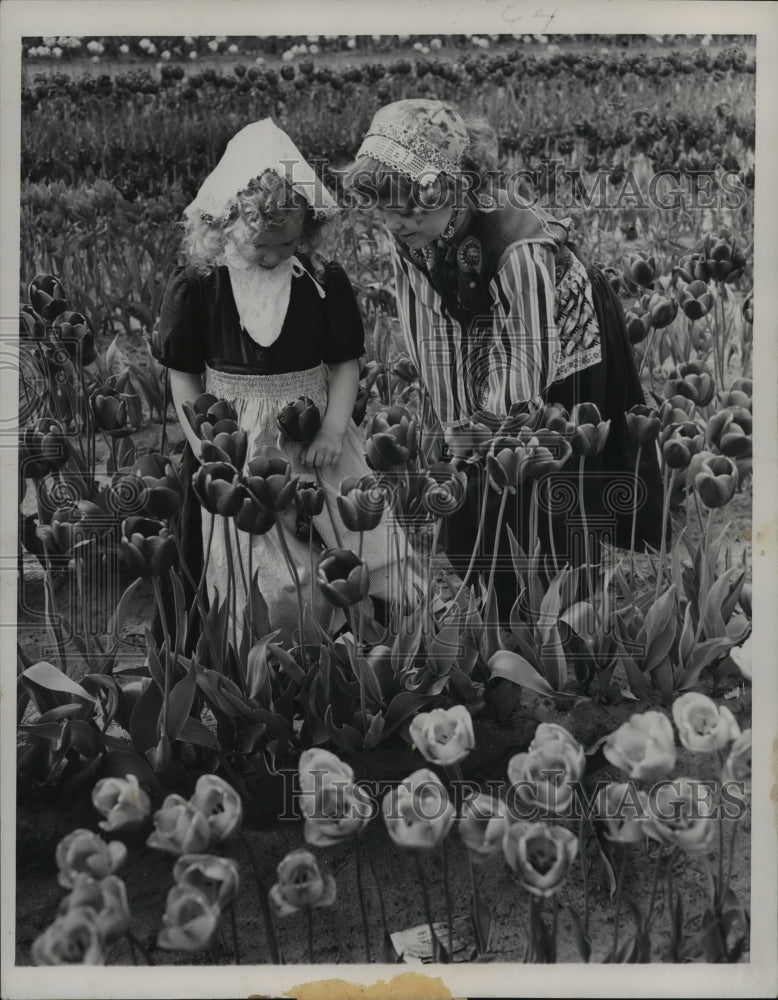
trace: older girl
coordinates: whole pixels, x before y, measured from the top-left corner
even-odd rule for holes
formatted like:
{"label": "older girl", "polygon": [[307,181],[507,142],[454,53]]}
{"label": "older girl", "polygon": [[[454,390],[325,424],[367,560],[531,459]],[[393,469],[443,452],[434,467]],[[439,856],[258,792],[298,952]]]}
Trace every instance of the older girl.
{"label": "older girl", "polygon": [[[495,424],[522,404],[558,403],[569,409],[581,402],[594,402],[611,425],[605,452],[586,461],[587,505],[592,524],[612,541],[629,546],[632,504],[629,496],[615,500],[609,487],[617,477],[628,492],[637,458],[626,429],[625,410],[644,400],[620,305],[600,271],[586,267],[567,244],[567,229],[517,198],[512,187],[495,182],[496,140],[486,122],[466,122],[452,106],[436,100],[408,99],[379,109],[353,163],[344,174],[345,187],[363,204],[377,209],[393,238],[391,248],[400,321],[410,355],[416,363],[440,428],[450,440],[473,420]],[[656,459],[645,450],[640,469],[643,496],[638,521],[638,541],[658,544],[661,521],[661,489]],[[470,502],[448,522],[448,553],[457,567],[466,566],[475,541],[480,503],[476,488],[482,479],[471,475]],[[568,510],[559,512],[554,531],[557,552],[580,564],[566,516],[576,517],[574,480]],[[504,615],[517,595],[505,531],[501,544],[506,570],[495,580]],[[527,551],[534,551],[536,539],[530,539],[525,495],[506,518]],[[546,519],[540,519],[541,545],[548,546]],[[499,499],[495,493],[488,502],[496,509]]]}

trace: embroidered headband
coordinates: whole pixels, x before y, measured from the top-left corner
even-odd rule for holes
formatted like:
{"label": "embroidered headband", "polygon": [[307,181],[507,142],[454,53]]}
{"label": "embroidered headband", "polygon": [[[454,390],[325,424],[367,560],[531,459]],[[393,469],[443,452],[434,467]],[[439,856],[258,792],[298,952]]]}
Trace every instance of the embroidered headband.
{"label": "embroidered headband", "polygon": [[436,100],[410,99],[391,103],[376,113],[356,156],[369,156],[406,175],[416,183],[431,174],[435,177],[442,172],[455,177],[462,173],[462,157],[468,145],[467,129],[461,116],[451,106]]}
{"label": "embroidered headband", "polygon": [[338,211],[337,203],[288,135],[279,128],[269,117],[246,126],[230,140],[220,161],[204,181],[195,198],[184,211],[187,218],[196,213],[216,219],[224,218],[230,201],[247,188],[252,180],[270,169],[286,180],[308,202],[318,220],[329,218]]}

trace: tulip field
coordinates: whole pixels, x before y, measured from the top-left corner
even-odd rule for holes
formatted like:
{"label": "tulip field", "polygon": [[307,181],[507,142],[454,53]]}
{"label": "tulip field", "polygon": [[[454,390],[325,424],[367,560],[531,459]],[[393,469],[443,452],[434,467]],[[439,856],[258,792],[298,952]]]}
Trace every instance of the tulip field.
{"label": "tulip field", "polygon": [[[265,39],[156,38],[28,39],[23,62],[20,308],[16,964],[246,965],[329,962],[736,963],[750,960],[752,346],[753,342],[754,43],[750,37],[497,36]],[[571,223],[581,256],[602,268],[622,303],[646,398],[626,416],[638,454],[657,452],[662,475],[662,541],[657,550],[592,549],[582,484],[568,508],[585,556],[579,573],[561,552],[511,551],[519,597],[506,621],[498,615],[494,586],[500,522],[509,493],[528,491],[533,522],[556,516],[547,477],[602,450],[610,428],[594,405],[529,407],[434,438],[427,396],[401,340],[386,234],[369,211],[346,207],[326,252],[348,272],[363,314],[367,347],[354,414],[372,474],[342,482],[333,517],[357,544],[321,550],[311,523],[326,501],[317,476],[297,477],[279,448],[253,452],[229,402],[205,393],[187,403],[186,418],[203,445],[200,467],[183,471],[183,441],[164,368],[153,357],[162,294],[176,258],[180,214],[239,127],[272,115],[334,190],[378,106],[411,95],[435,96],[490,121],[500,138],[500,168],[518,191]],[[225,594],[207,588],[209,544],[199,579],[187,569],[182,528],[185,503],[199,504],[206,525],[229,541],[275,532],[285,553],[292,531],[311,548],[312,587],[304,588],[288,559],[294,626],[273,623],[250,558],[233,561]],[[464,503],[467,477],[478,476],[483,495],[481,576],[455,571],[442,553],[447,521]],[[405,587],[373,615],[363,543],[387,529]],[[302,396],[277,413],[279,442],[310,442],[322,414]],[[636,522],[639,492],[630,482],[618,512]],[[501,495],[497,523],[484,515],[489,492]]]}

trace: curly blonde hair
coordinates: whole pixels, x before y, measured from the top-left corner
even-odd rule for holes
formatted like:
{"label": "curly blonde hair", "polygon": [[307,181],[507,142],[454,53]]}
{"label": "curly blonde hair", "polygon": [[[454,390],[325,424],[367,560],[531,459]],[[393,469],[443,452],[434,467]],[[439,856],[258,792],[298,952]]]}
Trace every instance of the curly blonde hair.
{"label": "curly blonde hair", "polygon": [[362,156],[338,173],[345,195],[362,209],[388,205],[401,211],[414,213],[442,207],[453,197],[460,208],[468,203],[477,207],[476,193],[488,193],[499,179],[497,168],[497,137],[491,126],[483,118],[468,118],[464,120],[468,136],[468,145],[462,157],[462,170],[457,176],[443,172],[423,184],[413,180],[407,175],[370,156]]}
{"label": "curly blonde hair", "polygon": [[235,223],[240,219],[258,234],[283,227],[302,217],[303,227],[299,248],[311,255],[315,263],[320,263],[325,244],[332,243],[332,221],[317,219],[308,201],[274,170],[268,169],[253,180],[228,203],[227,210],[223,216],[215,217],[197,211],[184,220],[181,244],[181,254],[185,262],[194,268],[199,274],[206,275],[222,264],[225,247]]}

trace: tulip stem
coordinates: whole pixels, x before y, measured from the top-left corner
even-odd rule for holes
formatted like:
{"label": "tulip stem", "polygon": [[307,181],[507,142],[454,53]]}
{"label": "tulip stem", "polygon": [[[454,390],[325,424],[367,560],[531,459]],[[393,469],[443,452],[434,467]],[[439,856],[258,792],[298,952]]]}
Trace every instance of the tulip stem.
{"label": "tulip stem", "polygon": [[298,608],[298,614],[300,634],[300,645],[304,663],[305,661],[305,642],[304,619],[304,610],[301,585],[298,572],[286,538],[286,529],[283,524],[283,518],[279,515],[276,519],[276,526],[282,550],[295,586]]}
{"label": "tulip stem", "polygon": [[355,854],[356,878],[360,911],[361,916],[365,950],[365,960],[368,964],[372,962],[370,944],[369,929],[365,904],[363,883],[362,878],[362,847],[359,836],[355,840]]}
{"label": "tulip stem", "polygon": [[708,591],[708,560],[709,556],[713,521],[714,517],[714,510],[708,510],[708,518],[704,536],[703,537],[703,550],[701,562],[702,584],[700,591],[698,612],[699,616],[697,626],[695,633],[695,645],[699,642],[703,630],[704,618],[703,613]]}
{"label": "tulip stem", "polygon": [[254,625],[253,602],[254,580],[253,562],[254,536],[250,534],[248,548],[248,565],[247,569],[248,575],[247,603],[248,609],[249,649],[254,645]]}
{"label": "tulip stem", "polygon": [[453,942],[452,919],[452,910],[450,884],[449,862],[447,842],[443,840],[442,845],[443,879],[447,921],[447,933],[449,957],[453,959]]}
{"label": "tulip stem", "polygon": [[314,964],[314,937],[313,914],[313,909],[310,905],[305,908],[307,931],[307,936],[308,958],[310,964]]}
{"label": "tulip stem", "polygon": [[486,595],[486,599],[485,610],[489,605],[494,579],[499,548],[500,537],[505,508],[507,502],[508,492],[506,487],[502,492],[496,524],[495,539]]}
{"label": "tulip stem", "polygon": [[633,589],[635,588],[634,573],[634,559],[636,530],[639,470],[642,452],[642,443],[638,443],[637,452],[635,465],[634,478],[633,505],[631,530],[630,551],[630,584]]}
{"label": "tulip stem", "polygon": [[423,900],[425,913],[430,933],[430,942],[432,958],[434,962],[439,956],[439,949],[437,940],[433,926],[433,922],[429,896],[426,884],[423,868],[418,854],[414,852],[414,859]]}
{"label": "tulip stem", "polygon": [[314,531],[313,516],[309,520],[309,547],[310,569],[310,594],[311,606],[310,611],[312,619],[316,621],[315,604],[315,576],[316,578],[314,551],[314,542],[313,535]]}
{"label": "tulip stem", "polygon": [[547,508],[547,518],[549,538],[549,542],[554,570],[554,574],[558,576],[559,570],[559,566],[555,547],[551,498],[551,487],[550,480],[546,480],[547,488],[547,497],[548,501]]}
{"label": "tulip stem", "polygon": [[137,948],[141,953],[148,966],[154,966],[155,964],[148,950],[144,946],[138,938],[128,931],[126,935],[134,961],[135,958],[135,953],[134,949]]}
{"label": "tulip stem", "polygon": [[663,574],[664,555],[666,547],[667,515],[669,506],[668,493],[668,470],[666,465],[663,469],[663,502],[662,506],[663,510],[661,529],[660,553],[656,571],[656,583],[654,601],[658,600]]}
{"label": "tulip stem", "polygon": [[321,488],[328,516],[331,523],[338,547],[343,548],[343,542],[338,527],[337,520],[335,515],[326,489],[322,479],[320,469],[315,466],[314,471],[316,478],[318,484]]}
{"label": "tulip stem", "polygon": [[534,547],[535,542],[538,538],[538,479],[533,476],[530,497],[529,517],[530,521],[530,535],[531,543]]}
{"label": "tulip stem", "polygon": [[384,902],[381,884],[370,852],[366,848],[365,852],[372,875],[375,882],[378,894],[380,914],[385,937],[389,938],[389,931]]}
{"label": "tulip stem", "polygon": [[473,917],[472,921],[476,942],[476,947],[478,955],[482,955],[486,953],[488,948],[488,941],[483,940],[481,933],[479,914],[480,904],[480,895],[478,891],[475,873],[475,869],[469,849],[467,853],[469,873],[472,893],[472,905]]}
{"label": "tulip stem", "polygon": [[586,855],[586,840],[584,830],[584,818],[582,815],[579,822],[579,852],[582,871],[584,902],[584,927],[587,937],[589,932],[589,896],[588,873],[588,867]]}
{"label": "tulip stem", "polygon": [[[720,890],[720,896],[722,905],[728,891],[731,880],[734,862],[734,848],[739,824],[737,820],[733,820],[732,830],[729,847],[729,858],[728,862],[726,880]],[[721,817],[718,823],[722,823]]]}
{"label": "tulip stem", "polygon": [[259,907],[263,918],[268,945],[273,964],[277,965],[281,964],[279,951],[273,923],[272,915],[268,901],[268,892],[259,873],[252,848],[244,832],[239,829],[238,837],[245,849],[248,856],[257,890]]}
{"label": "tulip stem", "polygon": [[[239,660],[237,637],[237,601],[236,597],[237,583],[235,576],[234,557],[230,532],[230,517],[223,517],[223,527],[224,541],[228,570],[228,602],[227,606],[232,632],[232,645],[236,660]],[[226,638],[224,664],[225,673],[229,673],[229,648],[228,629],[224,629]]]}
{"label": "tulip stem", "polygon": [[581,455],[579,459],[578,478],[578,494],[584,541],[584,548],[585,570],[588,593],[592,606],[596,623],[599,624],[599,616],[594,597],[594,588],[591,571],[589,536],[584,497],[584,468],[585,456]]}
{"label": "tulip stem", "polygon": [[164,669],[164,684],[161,727],[163,736],[167,733],[167,720],[170,685],[170,639],[159,577],[154,575],[152,579],[153,587],[162,626],[165,644]]}
{"label": "tulip stem", "polygon": [[623,884],[625,876],[628,852],[628,845],[624,845],[622,851],[622,855],[617,879],[613,942],[611,956],[615,961],[615,955],[618,947],[619,931],[619,921],[621,909]]}
{"label": "tulip stem", "polygon": [[647,934],[649,930],[654,908],[660,870],[663,859],[662,854],[663,854],[661,845],[658,850],[655,866],[647,913],[642,933]]}
{"label": "tulip stem", "polygon": [[[482,476],[483,488],[483,496],[477,533],[468,567],[461,579],[460,585],[456,593],[449,606],[449,611],[458,607],[458,602],[467,584],[468,579],[473,570],[480,549],[487,511],[487,504],[489,493],[488,481]],[[441,624],[445,622],[447,615],[445,615]]]}
{"label": "tulip stem", "polygon": [[241,957],[240,952],[234,903],[230,907],[230,917],[235,965],[241,965]]}
{"label": "tulip stem", "polygon": [[[62,672],[67,674],[67,656],[59,620],[59,616],[57,612],[52,579],[52,573],[48,550],[44,544],[43,549],[45,568],[44,577],[48,600],[51,611],[50,622],[57,646]],[[42,523],[39,505],[38,521]]]}
{"label": "tulip stem", "polygon": [[[247,602],[249,598],[249,592],[245,569],[243,564],[241,538],[245,533],[240,532],[234,519],[230,519],[232,520],[235,539],[235,557],[240,571],[240,575],[244,590],[244,597]],[[253,539],[253,536],[249,534],[246,535],[250,543]]]}

